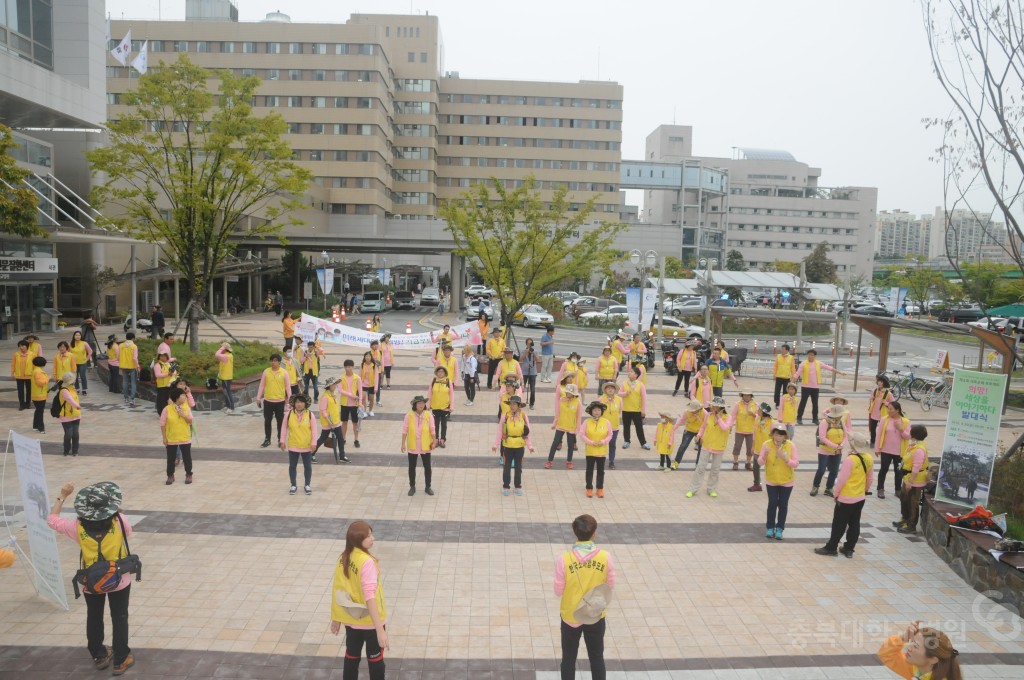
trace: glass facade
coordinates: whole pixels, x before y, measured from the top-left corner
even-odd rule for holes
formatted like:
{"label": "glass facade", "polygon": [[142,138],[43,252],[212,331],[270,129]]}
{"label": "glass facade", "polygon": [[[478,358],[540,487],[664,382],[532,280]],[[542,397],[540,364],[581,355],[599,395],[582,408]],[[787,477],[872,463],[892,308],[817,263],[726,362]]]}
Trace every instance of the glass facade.
{"label": "glass facade", "polygon": [[5,49],[48,69],[53,70],[53,51],[52,0],[0,0],[0,49]]}

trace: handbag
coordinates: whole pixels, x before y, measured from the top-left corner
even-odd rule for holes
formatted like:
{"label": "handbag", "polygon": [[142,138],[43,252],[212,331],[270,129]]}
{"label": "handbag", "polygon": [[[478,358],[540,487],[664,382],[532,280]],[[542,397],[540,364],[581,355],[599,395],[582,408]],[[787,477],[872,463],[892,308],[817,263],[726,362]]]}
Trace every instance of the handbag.
{"label": "handbag", "polygon": [[[573,617],[582,624],[593,624],[600,620],[603,613],[608,607],[612,600],[612,589],[605,583],[601,583],[583,593],[580,603],[574,611]],[[574,572],[582,591],[582,582],[577,568]],[[577,565],[583,564],[570,552]]]}
{"label": "handbag", "polygon": [[[99,547],[97,552],[98,556],[97,561],[86,568],[80,554],[80,559],[83,563],[83,568],[78,570],[72,580],[75,599],[81,598],[80,583],[85,593],[94,595],[110,593],[118,587],[123,576],[129,574],[135,574],[135,581],[141,581],[142,564],[140,559],[137,555],[131,554],[123,521],[119,513],[116,517],[121,529],[126,553],[125,557],[118,560],[105,560]],[[103,537],[98,538],[90,535],[100,545]]]}

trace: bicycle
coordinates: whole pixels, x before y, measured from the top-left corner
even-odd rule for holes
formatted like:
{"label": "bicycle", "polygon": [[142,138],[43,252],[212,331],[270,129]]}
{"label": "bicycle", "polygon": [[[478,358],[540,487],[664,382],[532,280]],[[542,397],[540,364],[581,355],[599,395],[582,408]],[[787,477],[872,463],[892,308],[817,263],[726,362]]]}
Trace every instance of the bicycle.
{"label": "bicycle", "polygon": [[[904,367],[908,371],[904,373],[897,369],[893,370],[894,377],[890,379],[892,393],[897,400],[901,399],[905,396],[912,400],[919,401],[927,391],[930,385],[936,384],[930,380],[916,375],[911,367]],[[920,368],[918,365],[913,368]]]}
{"label": "bicycle", "polygon": [[929,411],[934,404],[945,408],[949,408],[949,401],[952,388],[952,374],[945,371],[941,382],[936,384],[930,385],[927,391],[921,400],[922,410]]}

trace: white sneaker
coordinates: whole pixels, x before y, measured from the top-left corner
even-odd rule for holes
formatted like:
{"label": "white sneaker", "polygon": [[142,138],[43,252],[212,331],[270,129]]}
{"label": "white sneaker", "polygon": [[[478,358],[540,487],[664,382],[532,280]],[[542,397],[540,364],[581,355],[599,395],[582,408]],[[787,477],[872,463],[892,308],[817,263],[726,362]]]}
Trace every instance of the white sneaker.
{"label": "white sneaker", "polygon": [[465,404],[463,405],[467,406],[471,406],[473,402],[471,401],[467,401],[463,403]]}
{"label": "white sneaker", "polygon": [[368,417],[375,417],[375,415],[373,411],[369,411],[368,413]]}

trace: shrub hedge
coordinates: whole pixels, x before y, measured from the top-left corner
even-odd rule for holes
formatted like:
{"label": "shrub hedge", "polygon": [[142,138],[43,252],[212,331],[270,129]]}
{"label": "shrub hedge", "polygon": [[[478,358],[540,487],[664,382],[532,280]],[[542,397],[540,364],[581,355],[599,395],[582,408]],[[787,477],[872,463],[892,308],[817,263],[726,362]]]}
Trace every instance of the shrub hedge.
{"label": "shrub hedge", "polygon": [[[187,344],[177,343],[171,346],[179,368],[179,374],[193,384],[198,385],[205,383],[206,379],[217,376],[219,362],[214,355],[221,343],[217,342],[201,342],[199,353],[191,353]],[[234,356],[234,378],[239,379],[256,375],[269,365],[269,356],[273,353],[280,352],[280,348],[263,342],[247,341],[244,347],[233,344],[232,349]],[[155,358],[158,341],[151,339],[138,339],[134,342],[138,345],[140,364],[145,367]]]}

